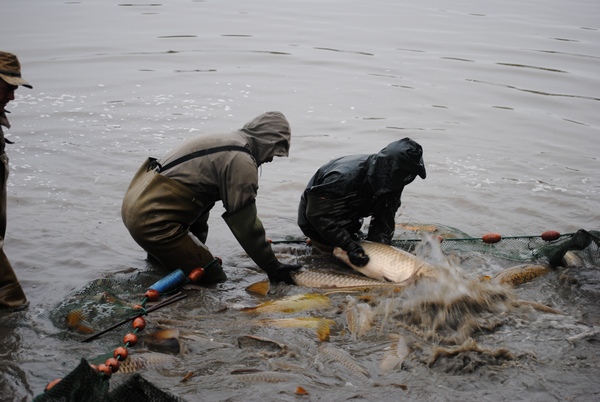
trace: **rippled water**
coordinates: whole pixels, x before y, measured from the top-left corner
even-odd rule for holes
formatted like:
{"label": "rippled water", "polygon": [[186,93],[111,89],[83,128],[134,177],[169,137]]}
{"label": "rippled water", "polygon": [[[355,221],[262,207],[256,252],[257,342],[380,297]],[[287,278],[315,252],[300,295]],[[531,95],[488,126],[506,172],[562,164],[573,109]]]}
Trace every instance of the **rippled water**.
{"label": "rippled water", "polygon": [[[408,136],[423,144],[428,177],[406,187],[398,221],[436,223],[455,227],[475,237],[494,231],[506,235],[536,235],[550,228],[564,233],[600,227],[600,154],[597,105],[600,98],[598,5],[592,1],[423,1],[418,4],[395,1],[173,1],[161,3],[30,0],[7,2],[2,8],[2,49],[16,53],[34,90],[21,88],[9,107],[12,126],[6,136],[15,142],[8,150],[11,159],[6,250],[31,303],[27,311],[2,317],[0,394],[7,400],[28,400],[41,392],[48,381],[66,375],[82,358],[103,353],[103,342],[83,347],[48,320],[51,312],[66,297],[95,280],[131,267],[146,271],[144,255],[128,235],[120,219],[120,201],[134,172],[146,156],[161,156],[185,138],[207,132],[236,129],[265,110],[281,110],[292,123],[291,157],[263,166],[257,204],[269,238],[301,237],[295,221],[299,195],[313,172],[330,158],[348,154],[376,152],[393,140]],[[487,360],[473,373],[456,373],[428,367],[416,358],[390,377],[377,377],[379,385],[347,384],[306,357],[268,360],[230,346],[189,354],[171,371],[148,370],[143,375],[163,389],[188,399],[294,399],[293,389],[282,384],[242,383],[221,377],[244,363],[276,370],[283,364],[297,364],[286,370],[322,378],[309,398],[391,400],[396,398],[485,400],[512,399],[593,399],[598,393],[598,351],[593,342],[565,340],[599,324],[592,312],[597,300],[566,288],[556,272],[518,295],[554,305],[567,312],[560,318],[537,315],[513,320],[488,338],[477,339],[492,348],[506,347],[525,356],[509,367],[493,366]],[[234,346],[236,338],[256,331],[242,313],[213,314],[217,307],[257,301],[243,287],[263,278],[246,258],[219,216],[223,211],[219,204],[213,211],[208,246],[227,263],[230,281],[221,288],[201,291],[172,312],[190,320],[196,334]],[[357,342],[337,331],[332,344],[349,350],[370,368],[387,345],[382,333]],[[473,276],[501,268],[494,260],[464,266]],[[282,256],[310,265],[302,251],[281,249]],[[309,336],[292,333],[290,343],[296,346]],[[178,382],[187,370],[197,374],[184,384]],[[407,391],[392,384],[407,384]]]}

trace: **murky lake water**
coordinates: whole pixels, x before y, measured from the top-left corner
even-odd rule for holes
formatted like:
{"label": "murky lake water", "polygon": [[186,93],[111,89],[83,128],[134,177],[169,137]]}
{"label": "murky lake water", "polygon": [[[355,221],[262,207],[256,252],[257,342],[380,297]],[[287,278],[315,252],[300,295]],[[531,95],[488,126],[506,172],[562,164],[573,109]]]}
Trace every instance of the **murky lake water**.
{"label": "murky lake water", "polygon": [[[408,136],[423,145],[428,177],[405,188],[398,222],[437,223],[454,227],[476,237],[492,231],[507,235],[537,235],[550,228],[565,233],[600,228],[600,156],[598,103],[600,99],[600,6],[592,0],[507,1],[369,1],[194,1],[146,2],[25,0],[4,2],[2,9],[1,49],[17,54],[33,91],[22,87],[9,107],[12,127],[5,135],[16,143],[7,147],[12,169],[8,189],[8,227],[5,248],[31,303],[28,310],[0,317],[0,393],[4,400],[28,400],[42,392],[47,382],[70,372],[80,360],[110,351],[108,340],[84,345],[49,320],[50,313],[63,299],[93,281],[129,268],[148,270],[144,254],[127,234],[120,218],[121,200],[132,176],[146,156],[160,157],[185,138],[207,132],[234,130],[266,110],[282,110],[292,125],[291,157],[262,166],[257,204],[269,238],[302,237],[295,223],[299,196],[314,171],[329,159],[348,154],[377,152],[391,141]],[[380,334],[376,329],[357,341],[338,328],[332,332],[331,345],[350,352],[373,376],[374,383],[330,371],[318,357],[326,353],[313,345],[313,332],[253,327],[252,318],[234,309],[215,314],[221,307],[258,302],[244,287],[265,277],[255,271],[220,217],[222,206],[214,207],[207,246],[225,261],[230,280],[219,288],[194,291],[184,303],[156,316],[188,320],[183,329],[208,342],[197,341],[170,368],[145,370],[142,375],[162,389],[187,400],[295,400],[295,385],[305,386],[311,400],[461,399],[466,400],[594,400],[600,391],[597,338],[573,340],[575,336],[598,328],[597,293],[572,290],[554,273],[518,291],[518,297],[555,306],[566,314],[514,313],[499,330],[474,338],[484,347],[510,349],[514,359],[481,358],[473,371],[456,369],[451,363],[428,366],[424,357],[433,343],[411,337],[410,347],[422,349],[392,373],[379,373],[376,365],[390,342],[386,334],[403,332],[390,318]],[[237,338],[249,334],[275,338],[300,350],[295,355],[270,356],[237,346]],[[241,382],[228,375],[243,366],[302,375],[304,379],[281,383]],[[308,258],[303,247],[279,246],[282,257],[309,265],[328,264]],[[461,267],[473,277],[501,268],[492,259]],[[335,308],[346,309],[346,296],[334,296]],[[186,383],[179,382],[188,371],[196,374]],[[284,295],[301,289],[278,289]]]}

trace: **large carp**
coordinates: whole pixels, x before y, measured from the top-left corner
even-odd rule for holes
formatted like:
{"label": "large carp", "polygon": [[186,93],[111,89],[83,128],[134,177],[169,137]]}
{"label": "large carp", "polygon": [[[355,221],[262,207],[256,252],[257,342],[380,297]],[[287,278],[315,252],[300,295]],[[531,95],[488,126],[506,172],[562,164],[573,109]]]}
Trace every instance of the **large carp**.
{"label": "large carp", "polygon": [[397,284],[381,281],[366,277],[352,274],[339,274],[307,269],[302,269],[291,274],[296,285],[301,286],[315,288],[336,289],[359,290],[365,290],[377,288],[400,288]]}
{"label": "large carp", "polygon": [[380,243],[365,241],[359,243],[369,257],[369,261],[367,265],[360,267],[353,265],[350,261],[346,252],[337,246],[333,251],[334,256],[365,276],[382,281],[401,283],[413,279],[417,274],[422,275],[434,275],[435,268],[431,265],[412,254],[392,246]]}

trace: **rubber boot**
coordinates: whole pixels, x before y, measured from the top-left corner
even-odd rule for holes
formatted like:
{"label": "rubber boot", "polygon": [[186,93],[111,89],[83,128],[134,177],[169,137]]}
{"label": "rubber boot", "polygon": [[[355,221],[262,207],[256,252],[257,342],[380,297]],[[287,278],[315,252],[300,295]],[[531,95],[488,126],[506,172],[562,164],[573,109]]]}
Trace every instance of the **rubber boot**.
{"label": "rubber boot", "polygon": [[25,295],[8,259],[3,251],[0,247],[0,310],[9,310],[21,308],[27,306],[27,300]]}
{"label": "rubber boot", "polygon": [[227,280],[227,276],[223,269],[220,259],[215,259],[204,267],[204,273],[202,277],[199,281],[199,285],[211,285],[224,282]]}

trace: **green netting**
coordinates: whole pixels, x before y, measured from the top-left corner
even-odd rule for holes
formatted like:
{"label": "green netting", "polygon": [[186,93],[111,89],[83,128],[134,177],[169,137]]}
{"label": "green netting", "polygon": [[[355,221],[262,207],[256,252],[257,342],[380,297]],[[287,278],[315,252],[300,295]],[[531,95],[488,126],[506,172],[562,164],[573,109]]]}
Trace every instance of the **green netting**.
{"label": "green netting", "polygon": [[109,393],[109,380],[103,375],[92,369],[86,360],[82,359],[79,365],[58,383],[48,390],[34,398],[34,402],[82,401],[91,402],[120,402],[124,401],[133,402],[179,402],[184,400],[163,391],[144,379],[137,373]]}
{"label": "green netting", "polygon": [[455,229],[439,225],[421,225],[417,224],[409,226],[415,228],[413,233],[401,232],[400,236],[395,238],[392,244],[407,251],[414,251],[421,240],[414,232],[428,232],[442,237],[441,248],[446,253],[457,253],[461,254],[476,253],[485,254],[511,261],[530,262],[545,260],[553,267],[561,266],[564,255],[569,251],[577,251],[582,252],[581,259],[593,266],[600,266],[600,231],[589,231],[581,229],[574,233],[561,234],[556,240],[549,241],[543,240],[541,235],[537,236],[515,236],[503,237],[499,242],[491,244],[486,243],[482,238],[471,237]]}

